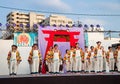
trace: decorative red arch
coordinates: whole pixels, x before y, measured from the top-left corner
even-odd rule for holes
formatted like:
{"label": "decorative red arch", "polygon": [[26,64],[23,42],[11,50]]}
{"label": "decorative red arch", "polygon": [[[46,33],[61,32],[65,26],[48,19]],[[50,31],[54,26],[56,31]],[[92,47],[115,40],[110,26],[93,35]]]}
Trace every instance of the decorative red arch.
{"label": "decorative red arch", "polygon": [[[45,53],[48,51],[51,46],[53,46],[53,44],[55,41],[59,42],[65,42],[69,41],[70,42],[70,46],[75,46],[75,43],[78,42],[79,39],[74,38],[76,34],[77,35],[81,34],[79,33],[81,32],[70,32],[67,30],[43,30],[41,31],[45,34],[48,34],[49,36],[50,37],[45,37],[45,40],[49,43],[47,45],[46,52]],[[43,63],[42,69],[42,73],[46,73],[45,67]],[[55,40],[55,38],[54,40],[55,36],[60,36]],[[66,35],[68,38],[67,40],[65,37]],[[44,57],[45,59],[46,54],[45,55]],[[63,39],[63,37],[64,37],[64,38]]]}

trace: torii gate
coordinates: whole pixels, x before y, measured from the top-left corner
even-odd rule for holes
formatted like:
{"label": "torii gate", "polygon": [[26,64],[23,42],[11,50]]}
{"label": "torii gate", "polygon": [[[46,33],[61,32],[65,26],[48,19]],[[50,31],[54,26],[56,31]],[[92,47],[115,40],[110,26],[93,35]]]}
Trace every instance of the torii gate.
{"label": "torii gate", "polygon": [[[50,37],[45,37],[45,40],[48,41],[47,47],[46,50],[44,58],[45,56],[46,58],[46,54],[50,47],[54,45],[52,44],[55,42],[70,42],[70,46],[75,46],[75,43],[78,42],[79,39],[75,39],[74,37],[75,35],[79,35],[81,33],[79,32],[70,32],[67,30],[43,30],[41,31],[45,34],[48,34],[49,36]],[[42,69],[42,73],[46,73],[46,71],[44,65],[43,65]]]}

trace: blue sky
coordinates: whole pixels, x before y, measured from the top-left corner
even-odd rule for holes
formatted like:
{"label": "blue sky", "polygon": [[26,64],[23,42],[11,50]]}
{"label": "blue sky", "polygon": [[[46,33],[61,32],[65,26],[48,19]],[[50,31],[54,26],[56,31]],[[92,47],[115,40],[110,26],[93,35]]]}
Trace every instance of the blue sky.
{"label": "blue sky", "polygon": [[[0,0],[0,6],[14,7],[19,8],[28,9],[37,10],[41,11],[41,10],[45,11],[62,12],[66,12],[64,13],[70,12],[74,13],[89,14],[120,14],[120,0]],[[75,21],[79,20],[78,19],[85,24],[99,24],[105,28],[105,30],[120,30],[120,16],[114,16],[116,17],[112,16],[110,17],[104,16],[105,17],[100,16],[102,17],[96,16],[95,17],[89,16],[75,16],[70,15],[66,16],[69,17],[73,19]],[[4,9],[0,8],[0,22],[4,24],[6,23],[6,16],[9,12],[14,11],[16,10],[12,10]],[[45,14],[47,17],[51,14]]]}

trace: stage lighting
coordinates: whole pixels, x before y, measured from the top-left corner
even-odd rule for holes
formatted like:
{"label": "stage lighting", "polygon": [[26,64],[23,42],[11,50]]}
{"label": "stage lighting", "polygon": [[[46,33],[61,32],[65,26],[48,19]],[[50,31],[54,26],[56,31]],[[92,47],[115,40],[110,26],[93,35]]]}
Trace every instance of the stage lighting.
{"label": "stage lighting", "polygon": [[37,28],[37,24],[33,24],[33,28]]}
{"label": "stage lighting", "polygon": [[95,26],[98,28],[101,26],[98,24]]}
{"label": "stage lighting", "polygon": [[92,24],[89,26],[93,28],[95,26]]}
{"label": "stage lighting", "polygon": [[64,25],[60,24],[59,27],[62,27]]}
{"label": "stage lighting", "polygon": [[79,24],[78,27],[82,27],[82,24]]}
{"label": "stage lighting", "polygon": [[53,24],[53,27],[56,27],[56,24]]}
{"label": "stage lighting", "polygon": [[50,24],[47,24],[47,26],[50,26]]}
{"label": "stage lighting", "polygon": [[40,24],[41,27],[45,27],[45,25],[44,24]]}
{"label": "stage lighting", "polygon": [[14,23],[11,25],[14,27],[17,25]]}
{"label": "stage lighting", "polygon": [[8,23],[6,23],[6,27],[9,27],[11,25]]}
{"label": "stage lighting", "polygon": [[69,27],[68,23],[67,25],[66,23],[66,27]]}
{"label": "stage lighting", "polygon": [[0,23],[0,28],[2,25],[2,23]]}
{"label": "stage lighting", "polygon": [[72,27],[75,27],[75,24],[73,24]]}
{"label": "stage lighting", "polygon": [[88,25],[86,24],[83,26],[86,28],[88,28]]}
{"label": "stage lighting", "polygon": [[22,23],[19,25],[22,29],[23,28],[23,24]]}
{"label": "stage lighting", "polygon": [[29,23],[25,26],[28,28],[30,28],[30,24]]}

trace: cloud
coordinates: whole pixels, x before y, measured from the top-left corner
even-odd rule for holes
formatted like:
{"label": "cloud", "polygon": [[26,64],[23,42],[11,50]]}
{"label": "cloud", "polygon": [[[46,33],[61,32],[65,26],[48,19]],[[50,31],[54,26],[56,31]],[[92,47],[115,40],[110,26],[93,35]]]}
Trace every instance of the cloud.
{"label": "cloud", "polygon": [[42,7],[44,7],[50,9],[61,11],[71,11],[72,10],[70,6],[61,0],[39,0],[41,1],[37,1],[36,4]]}

